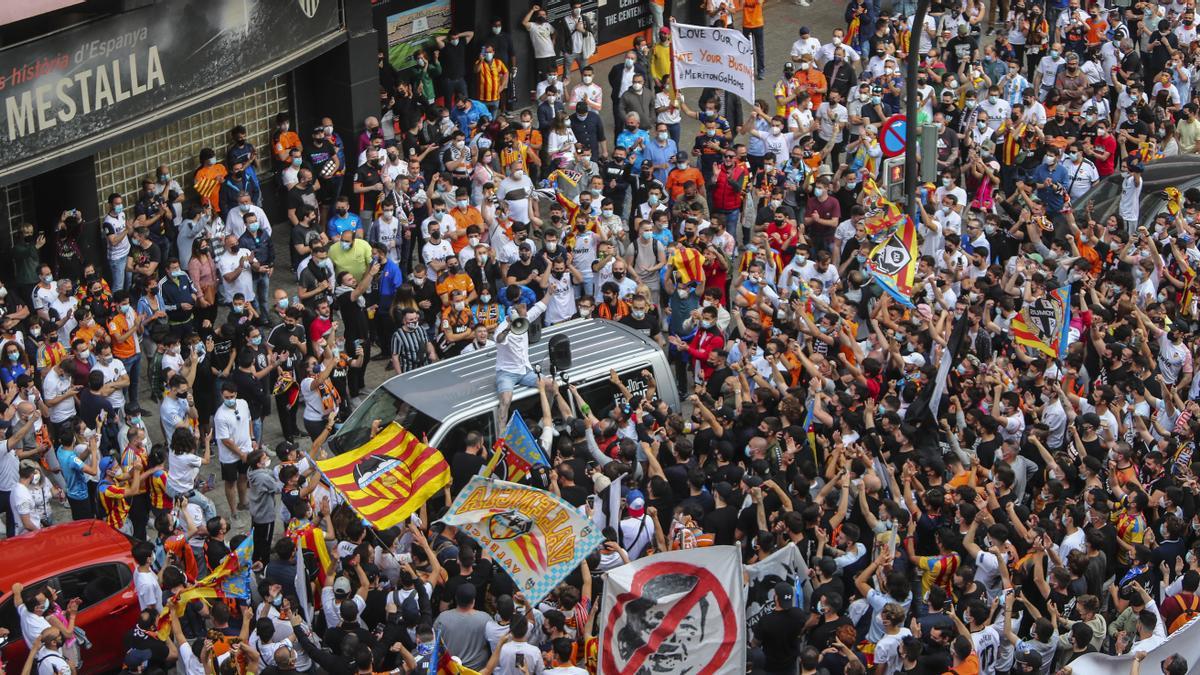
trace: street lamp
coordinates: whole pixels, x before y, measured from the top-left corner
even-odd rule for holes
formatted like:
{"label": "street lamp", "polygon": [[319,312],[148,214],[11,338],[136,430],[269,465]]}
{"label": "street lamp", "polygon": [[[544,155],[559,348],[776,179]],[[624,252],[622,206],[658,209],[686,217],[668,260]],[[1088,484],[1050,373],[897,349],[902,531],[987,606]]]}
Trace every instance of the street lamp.
{"label": "street lamp", "polygon": [[918,146],[919,128],[917,121],[918,109],[918,96],[917,87],[919,60],[919,44],[923,30],[923,25],[929,8],[930,0],[917,0],[917,7],[910,33],[908,55],[906,82],[906,115],[904,192],[906,197],[906,213],[915,220],[917,211],[916,187],[918,175],[918,163],[916,150]]}

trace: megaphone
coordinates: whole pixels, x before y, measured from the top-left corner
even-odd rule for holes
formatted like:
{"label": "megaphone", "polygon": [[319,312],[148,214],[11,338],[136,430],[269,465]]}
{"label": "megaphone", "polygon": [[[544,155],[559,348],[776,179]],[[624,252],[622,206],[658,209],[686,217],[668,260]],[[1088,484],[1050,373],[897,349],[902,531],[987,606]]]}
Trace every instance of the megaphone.
{"label": "megaphone", "polygon": [[519,335],[527,333],[530,328],[530,323],[528,319],[519,316],[510,320],[509,325],[509,329],[511,333]]}

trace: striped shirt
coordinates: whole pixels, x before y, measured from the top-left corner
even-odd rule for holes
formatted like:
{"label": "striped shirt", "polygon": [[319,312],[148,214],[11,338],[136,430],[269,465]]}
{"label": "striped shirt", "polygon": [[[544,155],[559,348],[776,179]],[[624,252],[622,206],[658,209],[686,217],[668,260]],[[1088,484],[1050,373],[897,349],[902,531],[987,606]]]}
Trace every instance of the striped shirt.
{"label": "striped shirt", "polygon": [[482,59],[478,60],[479,94],[479,100],[485,102],[493,102],[498,101],[503,90],[502,84],[505,77],[508,73],[508,69],[501,60],[493,58],[490,62]]}
{"label": "striped shirt", "polygon": [[420,328],[412,331],[407,331],[402,328],[395,331],[392,337],[391,348],[392,353],[398,358],[402,372],[406,372],[430,363],[427,346],[428,340],[425,330]]}
{"label": "striped shirt", "polygon": [[98,492],[99,501],[106,514],[106,522],[115,529],[120,530],[126,521],[130,510],[130,506],[126,498],[126,490],[111,483],[106,482],[100,484]]}
{"label": "striped shirt", "polygon": [[960,557],[956,554],[941,556],[919,556],[916,561],[916,567],[922,572],[921,583],[923,594],[927,594],[933,586],[938,586],[946,590],[950,597],[954,597],[952,583],[954,575],[960,565]]}

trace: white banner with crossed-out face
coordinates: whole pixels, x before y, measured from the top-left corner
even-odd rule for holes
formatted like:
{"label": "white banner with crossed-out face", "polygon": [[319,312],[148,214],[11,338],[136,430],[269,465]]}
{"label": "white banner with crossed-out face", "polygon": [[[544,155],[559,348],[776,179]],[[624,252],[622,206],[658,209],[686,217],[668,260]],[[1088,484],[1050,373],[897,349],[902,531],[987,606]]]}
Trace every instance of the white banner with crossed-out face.
{"label": "white banner with crossed-out face", "polygon": [[640,672],[665,673],[691,673],[695,675],[744,675],[746,658],[745,599],[739,551],[734,546],[715,546],[659,554],[643,558],[608,572],[604,586],[598,661],[600,675],[633,675]]}

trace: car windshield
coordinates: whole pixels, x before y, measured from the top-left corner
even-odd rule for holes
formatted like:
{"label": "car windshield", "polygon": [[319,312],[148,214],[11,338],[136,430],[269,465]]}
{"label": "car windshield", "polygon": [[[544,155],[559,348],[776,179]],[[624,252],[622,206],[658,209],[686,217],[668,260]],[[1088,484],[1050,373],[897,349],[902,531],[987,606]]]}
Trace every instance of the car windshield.
{"label": "car windshield", "polygon": [[336,454],[341,454],[364,444],[370,439],[372,422],[379,419],[384,427],[393,420],[427,443],[441,425],[440,421],[426,414],[394,394],[385,387],[379,387],[357,408],[329,441],[331,450]]}

